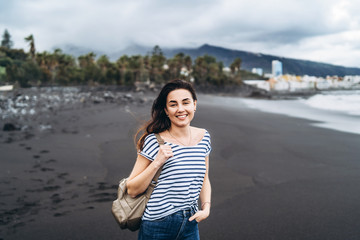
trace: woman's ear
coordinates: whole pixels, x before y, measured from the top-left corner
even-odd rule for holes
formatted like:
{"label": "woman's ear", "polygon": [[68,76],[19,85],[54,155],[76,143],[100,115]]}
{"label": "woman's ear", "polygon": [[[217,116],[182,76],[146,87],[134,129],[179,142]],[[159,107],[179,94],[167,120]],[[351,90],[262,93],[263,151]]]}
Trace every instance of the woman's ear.
{"label": "woman's ear", "polygon": [[167,116],[168,116],[168,112],[166,108],[164,108],[164,110]]}
{"label": "woman's ear", "polygon": [[194,103],[194,111],[196,111],[197,105],[197,100],[195,100]]}

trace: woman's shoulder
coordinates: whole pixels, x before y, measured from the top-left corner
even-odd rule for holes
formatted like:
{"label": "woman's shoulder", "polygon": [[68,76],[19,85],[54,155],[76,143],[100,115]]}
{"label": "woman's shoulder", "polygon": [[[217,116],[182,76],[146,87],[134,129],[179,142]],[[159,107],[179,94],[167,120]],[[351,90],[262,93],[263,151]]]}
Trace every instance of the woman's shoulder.
{"label": "woman's shoulder", "polygon": [[145,141],[144,139],[145,143],[150,142],[154,140],[156,140],[156,138],[155,133],[150,133],[145,137]]}
{"label": "woman's shoulder", "polygon": [[210,137],[210,135],[208,131],[206,129],[202,128],[195,127],[191,127],[192,132],[193,136],[193,140],[194,138],[196,143],[197,141],[197,143]]}
{"label": "woman's shoulder", "polygon": [[207,134],[209,134],[207,130],[203,128],[193,127],[192,125],[191,130],[194,135],[199,135],[203,136]]}

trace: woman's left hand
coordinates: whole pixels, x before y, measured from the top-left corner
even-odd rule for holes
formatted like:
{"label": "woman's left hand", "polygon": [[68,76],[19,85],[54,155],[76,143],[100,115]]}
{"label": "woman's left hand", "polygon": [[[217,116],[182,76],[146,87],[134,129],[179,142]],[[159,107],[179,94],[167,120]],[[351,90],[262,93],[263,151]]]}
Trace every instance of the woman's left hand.
{"label": "woman's left hand", "polygon": [[204,220],[208,217],[210,213],[209,210],[200,210],[198,211],[193,215],[189,218],[189,222],[190,221],[196,220],[197,223],[198,221],[198,223]]}

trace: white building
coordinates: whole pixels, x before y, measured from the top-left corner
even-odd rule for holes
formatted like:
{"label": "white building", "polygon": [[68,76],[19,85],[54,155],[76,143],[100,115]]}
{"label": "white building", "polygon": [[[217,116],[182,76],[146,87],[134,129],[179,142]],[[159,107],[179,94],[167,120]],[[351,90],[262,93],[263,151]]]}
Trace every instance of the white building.
{"label": "white building", "polygon": [[272,63],[272,73],[273,77],[281,76],[283,74],[282,67],[282,62],[281,62],[277,60],[273,60]]}
{"label": "white building", "polygon": [[252,68],[252,73],[259,74],[257,75],[263,76],[263,69],[261,68]]}

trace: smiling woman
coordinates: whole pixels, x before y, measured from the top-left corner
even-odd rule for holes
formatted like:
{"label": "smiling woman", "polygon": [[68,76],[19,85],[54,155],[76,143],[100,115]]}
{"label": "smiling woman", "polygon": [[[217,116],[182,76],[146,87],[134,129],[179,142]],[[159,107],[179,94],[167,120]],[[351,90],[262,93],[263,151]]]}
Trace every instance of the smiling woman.
{"label": "smiling woman", "polygon": [[194,114],[196,110],[196,100],[193,100],[191,94],[188,90],[182,89],[178,89],[169,93],[165,110],[166,113],[171,122],[179,127],[184,126],[190,124],[190,123],[194,116]]}
{"label": "smiling woman", "polygon": [[[209,156],[211,149],[210,134],[204,129],[189,126],[194,117],[197,105],[197,100],[195,92],[191,84],[181,80],[174,80],[165,85],[154,102],[152,109],[152,118],[143,129],[144,133],[137,143],[138,155],[135,165],[127,181],[128,194],[135,197],[146,190],[157,171],[162,169],[156,186],[147,204],[143,217],[138,239],[199,239],[198,223],[207,218],[210,213],[211,187],[208,174],[209,170]],[[165,145],[159,145],[156,136],[157,132],[164,141]],[[198,206],[199,197],[201,202],[201,210]]]}

